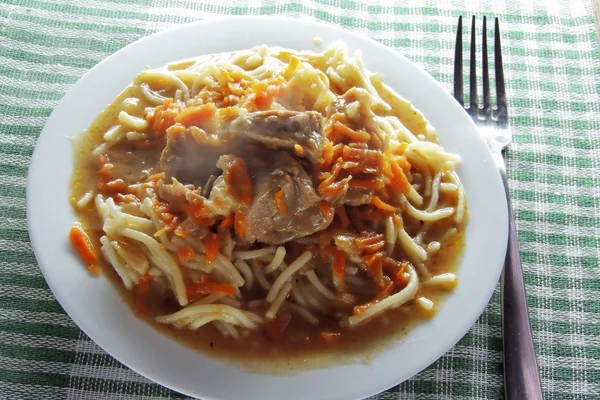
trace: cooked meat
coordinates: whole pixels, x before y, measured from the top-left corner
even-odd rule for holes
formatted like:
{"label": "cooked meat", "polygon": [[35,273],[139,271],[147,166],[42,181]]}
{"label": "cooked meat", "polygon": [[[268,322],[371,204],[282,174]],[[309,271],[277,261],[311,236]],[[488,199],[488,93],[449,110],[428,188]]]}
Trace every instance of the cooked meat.
{"label": "cooked meat", "polygon": [[326,140],[322,133],[322,115],[312,111],[305,112],[281,111],[275,110],[241,114],[231,121],[223,123],[215,134],[221,141],[219,146],[200,143],[187,131],[175,134],[167,134],[167,142],[160,159],[160,168],[170,177],[174,177],[183,183],[190,183],[203,187],[211,175],[217,174],[218,170],[216,163],[221,155],[238,152],[239,145],[244,142],[255,141],[260,143],[269,149],[283,149],[288,150],[314,163],[322,162],[321,156]]}
{"label": "cooked meat", "polygon": [[[230,122],[221,126],[219,137],[226,142],[231,142],[237,139],[249,139],[258,141],[270,149],[283,149],[290,150],[316,164],[322,162],[321,154],[326,140],[322,133],[322,117],[320,113],[312,111],[302,112],[273,110],[242,114]],[[299,153],[296,149],[298,145],[302,148]]]}
{"label": "cooked meat", "polygon": [[319,204],[322,199],[317,195],[313,187],[311,179],[299,162],[286,152],[271,152],[268,158],[269,162],[267,166],[257,169],[254,176],[253,200],[246,213],[246,231],[243,239],[249,242],[257,241],[269,244],[280,244],[296,238],[303,237],[324,229],[331,223],[334,214],[325,215],[321,212]]}
{"label": "cooked meat", "polygon": [[218,175],[219,170],[216,165],[222,151],[218,148],[205,144],[198,143],[194,137],[187,131],[180,133],[167,135],[167,143],[162,153],[160,160],[160,166],[167,176],[175,178],[181,182],[187,184],[194,184],[197,186],[203,186],[207,181],[211,175]]}

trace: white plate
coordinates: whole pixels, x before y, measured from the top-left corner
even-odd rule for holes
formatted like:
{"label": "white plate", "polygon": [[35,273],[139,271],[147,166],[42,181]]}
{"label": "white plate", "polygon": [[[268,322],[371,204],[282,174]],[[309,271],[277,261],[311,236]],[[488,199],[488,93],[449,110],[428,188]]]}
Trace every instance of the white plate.
{"label": "white plate", "polygon": [[[206,399],[282,399],[291,395],[296,399],[358,399],[387,389],[411,377],[439,358],[469,330],[488,303],[501,272],[507,241],[507,210],[503,188],[491,155],[471,120],[447,92],[428,74],[398,53],[368,38],[328,25],[292,19],[268,17],[240,17],[205,21],[169,29],[133,43],[100,63],[79,80],[60,102],[46,123],[32,157],[27,190],[27,211],[29,231],[34,251],[46,280],[63,308],[83,331],[100,346],[125,365],[153,380],[176,391]],[[315,49],[313,38],[323,38],[323,46],[335,40],[344,40],[351,51],[361,48],[367,69],[384,73],[387,83],[416,105],[438,130],[441,143],[448,151],[461,154],[462,162],[458,172],[466,191],[470,213],[464,257],[458,271],[459,285],[448,297],[432,320],[415,328],[410,334],[374,358],[370,364],[353,364],[304,372],[291,376],[269,376],[247,373],[182,346],[135,318],[106,279],[91,277],[71,250],[66,235],[76,218],[69,204],[69,179],[72,172],[72,148],[67,138],[88,127],[95,118],[134,78],[146,66],[157,67],[178,59],[204,54],[245,49],[262,44],[283,46],[300,50]]]}

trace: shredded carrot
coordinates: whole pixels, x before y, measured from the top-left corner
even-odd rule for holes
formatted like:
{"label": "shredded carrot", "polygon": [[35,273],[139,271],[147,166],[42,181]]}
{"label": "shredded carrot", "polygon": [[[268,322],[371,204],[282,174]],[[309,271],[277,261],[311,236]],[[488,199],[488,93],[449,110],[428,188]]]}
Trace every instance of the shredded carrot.
{"label": "shredded carrot", "polygon": [[339,332],[332,332],[323,331],[320,335],[323,341],[330,344],[339,341],[341,338],[341,333]]}
{"label": "shredded carrot", "polygon": [[402,220],[400,218],[397,214],[393,214],[392,217],[393,222],[395,227],[398,228],[402,226],[403,224]]}
{"label": "shredded carrot", "polygon": [[225,168],[224,179],[228,186],[228,190],[244,205],[250,205],[252,201],[252,182],[250,179],[244,160],[238,157],[228,165],[226,169]]}
{"label": "shredded carrot", "polygon": [[319,189],[321,193],[322,194],[326,196],[333,196],[341,194],[346,190],[347,190],[349,178],[348,180],[347,178],[341,181],[337,182],[336,182],[328,186],[323,188],[319,188]]}
{"label": "shredded carrot", "polygon": [[334,274],[338,277],[343,277],[345,272],[346,260],[346,253],[340,250],[335,250],[333,263],[332,264],[332,269]]}
{"label": "shredded carrot", "polygon": [[371,232],[372,233],[364,233],[360,236],[354,239],[354,244],[360,249],[362,249],[368,246],[381,241],[384,241],[384,235],[382,234],[375,234]]}
{"label": "shredded carrot", "polygon": [[333,131],[349,138],[353,142],[367,142],[372,138],[367,132],[363,131],[357,131],[338,121],[333,124]]}
{"label": "shredded carrot", "polygon": [[232,213],[222,220],[219,226],[221,228],[227,228],[233,225],[234,217]]}
{"label": "shredded carrot", "polygon": [[403,194],[407,194],[410,188],[410,184],[404,172],[397,162],[394,158],[389,160],[393,176],[391,179],[391,181],[395,189],[397,189]]}
{"label": "shredded carrot", "polygon": [[322,156],[323,161],[320,166],[322,167],[326,167],[330,165],[333,160],[334,147],[332,142],[328,141],[325,145],[323,149]]}
{"label": "shredded carrot", "polygon": [[204,203],[196,203],[198,204],[193,204],[185,206],[184,209],[190,218],[195,222],[201,225],[212,225],[213,221],[209,216],[209,212]]}
{"label": "shredded carrot", "polygon": [[154,132],[157,136],[161,136],[165,135],[167,129],[171,126],[175,124],[175,119],[178,114],[180,110],[180,106],[176,103],[174,103],[172,98],[167,98],[161,106],[157,106],[152,115],[150,119],[149,123],[152,122]]}
{"label": "shredded carrot", "polygon": [[285,201],[285,193],[283,188],[273,194],[273,198],[276,204],[278,211],[280,215],[285,216],[287,213],[287,205]]}
{"label": "shredded carrot", "polygon": [[336,160],[341,156],[342,156],[344,150],[347,146],[341,143],[339,143],[335,145],[333,149],[333,153],[332,160]]}
{"label": "shredded carrot", "polygon": [[234,215],[234,228],[236,235],[240,238],[244,236],[246,229],[246,218],[244,214],[238,214],[240,213]]}
{"label": "shredded carrot", "polygon": [[406,263],[402,263],[401,267],[398,270],[395,276],[395,283],[401,288],[405,288],[408,283],[409,279],[406,275]]}
{"label": "shredded carrot", "polygon": [[378,196],[374,195],[371,202],[374,206],[381,210],[385,212],[395,213],[398,209],[395,207],[389,204],[382,201]]}
{"label": "shredded carrot", "polygon": [[95,265],[98,260],[96,251],[89,237],[85,231],[84,231],[79,222],[76,222],[70,230],[69,233],[69,238],[73,246],[74,246],[82,260],[85,262],[86,266],[91,267]]}
{"label": "shredded carrot", "polygon": [[223,122],[229,121],[235,119],[240,113],[240,109],[236,107],[225,107],[219,109],[219,113],[220,121]]}
{"label": "shredded carrot", "polygon": [[166,134],[170,136],[177,136],[182,134],[187,131],[186,130],[186,129],[181,123],[177,123],[173,125],[166,129]]}
{"label": "shredded carrot", "polygon": [[220,247],[221,245],[219,237],[216,233],[209,232],[205,238],[204,237],[204,242],[206,254],[206,259],[209,263],[215,260],[215,259],[219,253]]}
{"label": "shredded carrot", "polygon": [[165,180],[166,178],[166,176],[165,172],[161,172],[150,176],[145,180],[147,181],[154,181]]}
{"label": "shredded carrot", "polygon": [[189,107],[180,112],[175,118],[175,121],[187,126],[192,125],[200,125],[214,115],[217,109],[214,103],[209,103],[198,106]]}
{"label": "shredded carrot", "polygon": [[207,295],[212,294],[222,294],[228,296],[234,296],[236,292],[236,288],[230,284],[224,284],[213,282],[203,278],[207,275],[203,275],[201,281],[195,281],[191,282],[186,285],[186,293],[189,300],[192,301],[200,300]]}
{"label": "shredded carrot", "polygon": [[99,182],[98,187],[98,188],[101,192],[110,193],[115,193],[124,192],[127,188],[127,186],[122,179],[116,179],[109,182],[103,183],[105,182]]}
{"label": "shredded carrot", "polygon": [[385,287],[385,282],[383,272],[383,261],[384,255],[380,254],[381,253],[377,253],[368,257],[371,259],[367,262],[369,275],[375,280],[375,282],[380,288]]}
{"label": "shredded carrot", "polygon": [[147,302],[146,304],[147,293],[150,288],[151,275],[146,274],[141,276],[138,282],[136,289],[136,315],[147,315]]}
{"label": "shredded carrot", "polygon": [[326,200],[323,200],[319,202],[319,207],[320,211],[324,216],[329,217],[330,211],[330,207]]}
{"label": "shredded carrot", "polygon": [[188,246],[183,248],[178,251],[177,250],[177,255],[180,262],[185,262],[189,261],[194,258],[195,254],[195,253],[192,247]]}
{"label": "shredded carrot", "polygon": [[374,300],[365,304],[359,305],[354,307],[353,310],[353,315],[358,315],[363,313],[376,304],[381,300],[375,299],[377,300]]}

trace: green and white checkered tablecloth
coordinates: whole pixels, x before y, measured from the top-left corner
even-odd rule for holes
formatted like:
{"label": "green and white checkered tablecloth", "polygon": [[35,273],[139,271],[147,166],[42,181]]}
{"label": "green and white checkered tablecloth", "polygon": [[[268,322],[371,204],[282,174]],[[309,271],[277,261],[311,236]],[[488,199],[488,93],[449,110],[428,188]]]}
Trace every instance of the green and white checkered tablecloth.
{"label": "green and white checkered tablecloth", "polygon": [[[365,34],[405,54],[450,89],[455,26],[458,15],[497,16],[501,19],[510,111],[515,140],[507,154],[510,189],[518,227],[533,328],[544,391],[546,399],[600,399],[600,79],[599,53],[590,0],[406,0],[402,1],[278,0],[177,0],[144,0],[136,2],[121,0],[0,0],[0,399],[158,399],[183,397],[142,377],[115,361],[84,335],[64,313],[44,281],[33,254],[26,229],[25,192],[28,165],[37,138],[49,114],[66,91],[97,62],[135,40],[174,25],[221,15],[278,14],[325,21]],[[466,336],[442,358],[414,378],[379,395],[378,399],[502,399],[502,357],[500,305],[498,291],[480,319]]]}

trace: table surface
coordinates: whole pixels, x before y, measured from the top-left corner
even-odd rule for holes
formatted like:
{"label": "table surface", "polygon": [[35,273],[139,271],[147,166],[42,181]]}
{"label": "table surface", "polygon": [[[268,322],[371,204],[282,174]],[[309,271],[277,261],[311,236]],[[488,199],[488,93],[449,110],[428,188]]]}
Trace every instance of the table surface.
{"label": "table surface", "polygon": [[[31,248],[26,227],[25,186],[30,157],[44,123],[59,100],[82,75],[102,59],[135,40],[174,25],[225,14],[275,14],[323,20],[370,36],[402,53],[424,68],[450,91],[455,25],[459,15],[498,16],[501,21],[510,115],[515,138],[506,154],[511,198],[515,209],[536,350],[546,399],[600,399],[600,101],[600,68],[594,10],[599,11],[598,0],[549,0],[544,2],[502,0],[348,1],[300,0],[291,2],[270,0],[236,1],[90,0],[0,0],[0,398],[47,399],[158,399],[183,397],[142,377],[115,361],[83,334],[63,312],[42,277]],[[502,399],[502,352],[499,290],[473,328],[455,347],[419,375],[373,398],[383,399]]]}

